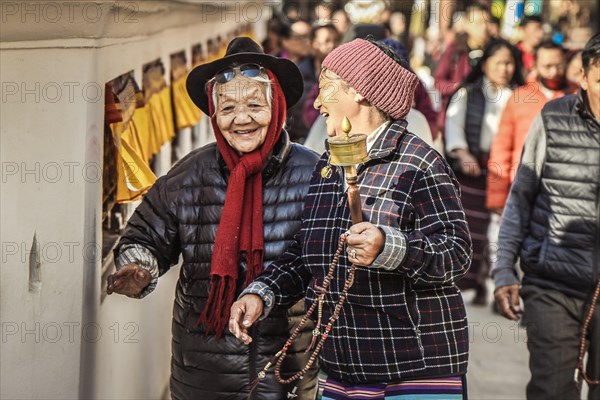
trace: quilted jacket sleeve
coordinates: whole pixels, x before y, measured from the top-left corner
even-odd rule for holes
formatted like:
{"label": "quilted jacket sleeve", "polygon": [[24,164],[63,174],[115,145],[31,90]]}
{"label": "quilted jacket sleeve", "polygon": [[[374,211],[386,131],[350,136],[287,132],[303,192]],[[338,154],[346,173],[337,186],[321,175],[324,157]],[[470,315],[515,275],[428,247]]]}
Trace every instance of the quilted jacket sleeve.
{"label": "quilted jacket sleeve", "polygon": [[177,222],[175,216],[169,211],[173,209],[168,203],[166,189],[167,176],[159,178],[149,191],[128,222],[124,232],[115,250],[114,256],[117,260],[124,245],[139,245],[150,251],[157,261],[160,275],[164,274],[169,268],[178,262],[180,251]]}
{"label": "quilted jacket sleeve", "polygon": [[259,282],[267,285],[272,291],[275,297],[275,305],[288,307],[294,304],[299,300],[304,297],[305,293],[312,276],[309,270],[304,263],[301,255],[303,231],[301,231],[296,234],[292,243],[278,260],[269,265],[257,279],[253,283]]}

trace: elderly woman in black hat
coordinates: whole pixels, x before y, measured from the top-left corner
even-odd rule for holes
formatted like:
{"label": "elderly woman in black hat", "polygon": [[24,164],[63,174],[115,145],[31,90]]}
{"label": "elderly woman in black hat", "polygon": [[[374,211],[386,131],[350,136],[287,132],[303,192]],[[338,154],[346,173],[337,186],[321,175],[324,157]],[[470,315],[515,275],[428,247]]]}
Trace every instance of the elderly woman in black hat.
{"label": "elderly woman in black hat", "polygon": [[[300,145],[292,144],[284,128],[286,109],[295,104],[302,94],[303,85],[300,72],[292,62],[267,55],[251,39],[239,37],[230,42],[224,58],[194,68],[188,77],[187,88],[194,103],[211,118],[216,141],[189,154],[156,182],[130,220],[115,251],[117,272],[109,278],[108,291],[140,298],[152,291],[159,277],[177,263],[181,254],[183,259],[173,312],[173,328],[171,394],[174,399],[246,399],[259,370],[282,345],[304,310],[301,302],[277,309],[253,328],[254,345],[248,348],[235,339],[228,330],[229,310],[236,297],[262,271],[264,266],[282,254],[299,228],[303,202],[318,156]],[[271,374],[254,389],[252,398],[282,400],[290,389],[278,383]],[[295,355],[285,367],[288,373],[295,373],[306,363],[311,327],[307,327],[294,350]],[[314,398],[316,372],[312,371],[297,392],[300,398]]]}

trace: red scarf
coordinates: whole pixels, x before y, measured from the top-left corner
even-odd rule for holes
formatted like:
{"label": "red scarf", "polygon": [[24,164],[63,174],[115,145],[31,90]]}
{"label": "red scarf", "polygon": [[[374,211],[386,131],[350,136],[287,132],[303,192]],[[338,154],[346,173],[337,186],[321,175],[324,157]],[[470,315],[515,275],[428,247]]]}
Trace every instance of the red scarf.
{"label": "red scarf", "polygon": [[234,301],[240,263],[240,253],[244,252],[247,264],[245,284],[252,282],[262,271],[264,246],[263,223],[262,170],[280,136],[286,116],[286,104],[284,95],[277,79],[271,71],[266,70],[271,82],[272,102],[270,123],[264,143],[257,149],[241,156],[227,142],[217,125],[212,95],[214,84],[208,87],[209,110],[218,148],[228,168],[231,172],[228,183],[225,202],[214,244],[211,262],[211,278],[209,294],[206,305],[196,324],[206,324],[205,334],[215,334],[218,340],[222,337],[229,318],[231,305]]}

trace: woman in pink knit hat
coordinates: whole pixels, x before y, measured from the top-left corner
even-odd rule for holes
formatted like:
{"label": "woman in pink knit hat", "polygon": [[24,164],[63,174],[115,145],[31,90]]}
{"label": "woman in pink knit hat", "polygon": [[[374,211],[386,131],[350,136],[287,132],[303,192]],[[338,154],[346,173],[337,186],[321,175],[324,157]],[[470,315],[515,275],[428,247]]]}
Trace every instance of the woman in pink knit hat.
{"label": "woman in pink knit hat", "polygon": [[[407,130],[405,117],[411,106],[417,79],[389,47],[369,40],[357,39],[335,49],[324,61],[319,81],[320,94],[314,105],[326,119],[328,136],[344,135],[340,125],[345,115],[353,126],[352,132],[367,134],[368,161],[358,166],[358,181],[364,222],[352,225],[343,168],[333,166],[331,175],[320,173],[328,164],[328,151],[323,155],[313,175],[303,214],[302,230],[282,257],[268,267],[240,296],[231,308],[230,331],[245,343],[250,344],[249,327],[267,317],[273,305],[291,304],[306,295],[308,308],[315,300],[320,302],[319,312],[310,317],[316,320],[315,338],[321,371],[319,390],[321,399],[388,399],[437,394],[446,399],[466,399],[466,375],[468,355],[468,335],[465,308],[455,283],[467,272],[471,259],[471,241],[459,195],[459,185],[445,160],[417,136]],[[346,241],[334,274],[326,278],[341,236]],[[344,291],[344,284],[353,263],[358,266],[351,286]],[[347,297],[341,311],[334,311],[343,292]],[[328,285],[325,294],[319,288]]]}

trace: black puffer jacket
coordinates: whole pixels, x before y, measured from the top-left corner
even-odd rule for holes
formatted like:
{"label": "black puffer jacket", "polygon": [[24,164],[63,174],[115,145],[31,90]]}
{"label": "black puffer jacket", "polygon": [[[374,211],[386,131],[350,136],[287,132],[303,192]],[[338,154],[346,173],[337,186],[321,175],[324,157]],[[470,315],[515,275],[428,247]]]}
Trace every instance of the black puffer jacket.
{"label": "black puffer jacket", "polygon": [[[269,360],[282,346],[305,311],[301,301],[289,309],[277,309],[251,329],[252,345],[246,346],[228,333],[218,342],[213,335],[205,335],[202,327],[195,327],[195,323],[204,307],[208,295],[211,254],[225,199],[229,172],[215,144],[210,144],[191,153],[172,168],[170,172],[156,182],[130,220],[115,253],[125,244],[139,244],[149,249],[157,259],[161,275],[178,262],[179,254],[184,256],[177,288],[173,314],[173,327],[171,391],[174,399],[210,400],[215,399],[248,399],[249,384]],[[263,185],[265,266],[283,253],[299,228],[304,200],[314,167],[318,160],[317,155],[303,147],[290,142],[287,133],[282,132],[282,137],[263,172]],[[284,364],[284,372],[297,371],[305,365],[308,359],[304,351],[310,342],[312,326],[307,326]],[[292,387],[282,387],[271,372],[261,383],[250,399],[284,400]],[[304,379],[297,393],[300,399],[313,399],[316,392],[316,369]],[[245,265],[240,265],[238,295],[243,290]]]}
{"label": "black puffer jacket", "polygon": [[600,275],[600,125],[587,108],[584,91],[580,91],[577,95],[566,96],[547,103],[541,113],[546,139],[546,155],[541,172],[538,191],[532,210],[528,233],[523,242],[520,255],[522,268],[525,273],[523,283],[557,290],[572,296],[584,299],[591,294]]}

